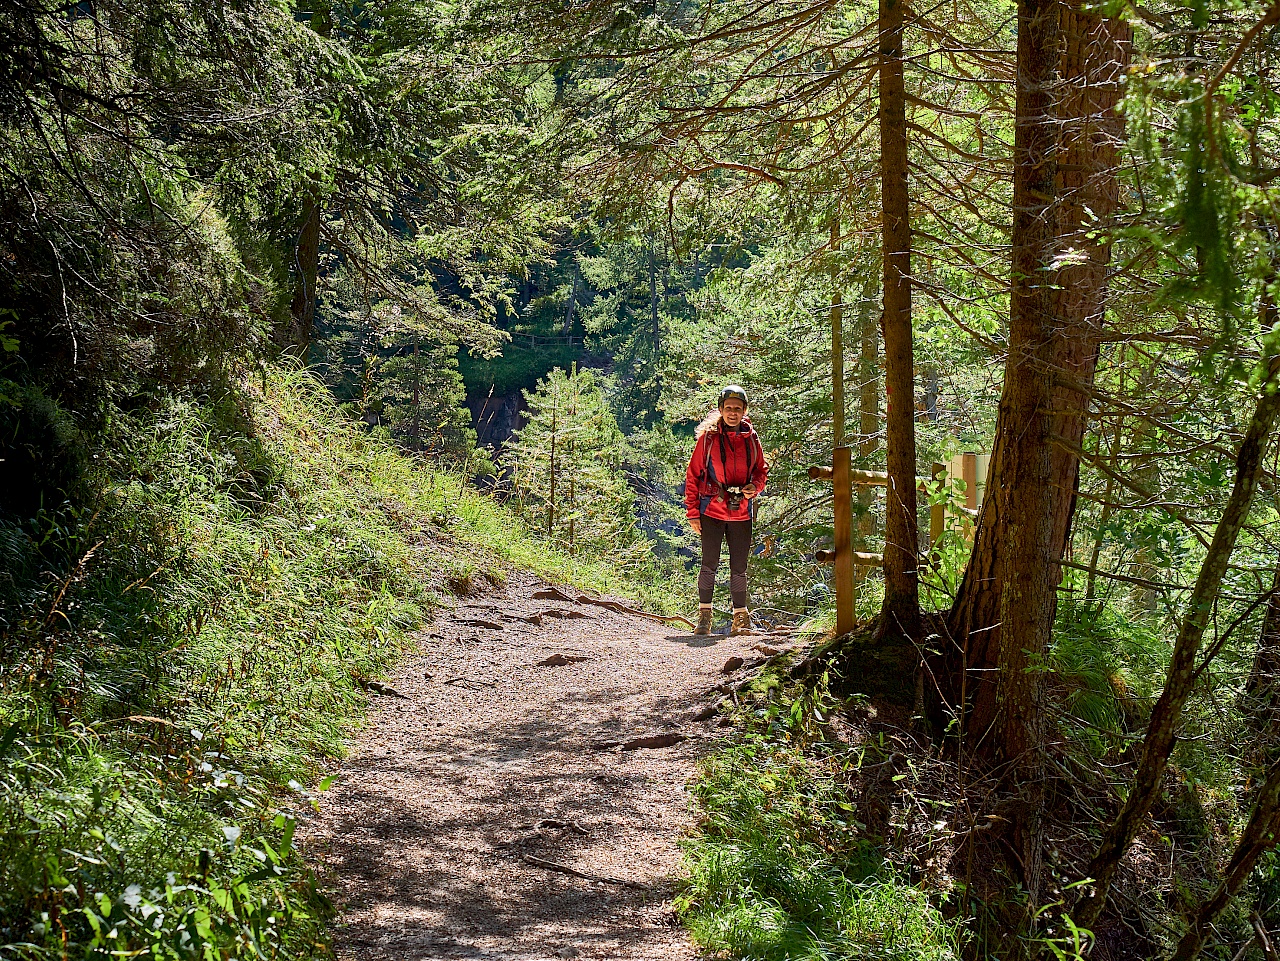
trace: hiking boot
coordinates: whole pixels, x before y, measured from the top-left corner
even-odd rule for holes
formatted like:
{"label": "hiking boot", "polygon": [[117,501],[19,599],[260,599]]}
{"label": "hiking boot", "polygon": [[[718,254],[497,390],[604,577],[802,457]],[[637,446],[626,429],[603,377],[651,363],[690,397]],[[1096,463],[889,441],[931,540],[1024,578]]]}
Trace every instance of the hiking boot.
{"label": "hiking boot", "polygon": [[735,636],[753,633],[753,627],[749,611],[746,610],[734,611],[730,632],[730,636]]}
{"label": "hiking boot", "polygon": [[711,633],[713,618],[713,612],[711,609],[703,608],[699,610],[699,616],[697,625],[694,631],[694,635],[708,635]]}

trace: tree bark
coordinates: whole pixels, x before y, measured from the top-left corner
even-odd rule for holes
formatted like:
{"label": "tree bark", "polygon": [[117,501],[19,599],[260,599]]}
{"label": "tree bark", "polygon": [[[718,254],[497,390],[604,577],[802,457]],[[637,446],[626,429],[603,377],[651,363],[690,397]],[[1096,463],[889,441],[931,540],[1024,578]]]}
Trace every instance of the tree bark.
{"label": "tree bark", "polygon": [[[300,357],[305,358],[313,336],[318,292],[321,203],[318,178],[313,174],[303,199],[294,266],[294,291],[291,303],[291,325],[286,335],[280,338],[282,348],[295,347]],[[333,34],[329,2],[318,2],[310,15],[310,27],[320,37],[327,39]]]}
{"label": "tree bark", "polygon": [[[1057,476],[1053,444],[1053,372],[1065,344],[1057,327],[1058,306],[1051,273],[1058,244],[1055,197],[1057,190],[1057,136],[1054,95],[1061,10],[1058,0],[1020,0],[1018,16],[1018,78],[1015,120],[1012,277],[1009,350],[998,421],[1006,429],[999,448],[1004,454],[997,479],[1006,560],[997,609],[995,711],[998,739],[991,742],[996,754],[1012,763],[1012,778],[1023,798],[1013,828],[1021,856],[1023,880],[1031,907],[1038,903],[1041,870],[1045,719],[1041,662],[1047,649],[1056,607],[1057,566],[1054,560],[1054,535],[1062,508]],[[991,684],[981,687],[983,709],[989,714]]]}
{"label": "tree bark", "polygon": [[580,265],[575,257],[574,270],[568,303],[563,323],[563,331],[565,335],[571,337],[573,332],[574,315],[577,304],[578,289],[581,277]]}
{"label": "tree bark", "polygon": [[887,471],[890,478],[887,494],[886,539],[884,554],[885,592],[881,629],[915,637],[919,631],[918,551],[912,314],[910,273],[912,244],[908,192],[908,161],[903,54],[905,0],[879,0],[879,62],[883,269],[883,331],[888,401],[887,432]]}
{"label": "tree bark", "polygon": [[[1269,756],[1280,733],[1280,557],[1276,563],[1254,661],[1240,701],[1240,708],[1253,729],[1255,746],[1253,752],[1255,756]],[[1275,263],[1262,286],[1259,318],[1260,329],[1264,336],[1280,322],[1280,309],[1269,291],[1276,280]]]}
{"label": "tree bark", "polygon": [[311,341],[315,322],[319,264],[320,208],[318,190],[312,186],[304,197],[302,215],[295,255],[294,271],[295,279],[294,291],[291,303],[291,327],[281,347],[293,346],[298,349],[300,356],[305,357]]}
{"label": "tree bark", "polygon": [[420,355],[420,333],[415,330],[413,344],[413,392],[412,399],[414,412],[413,417],[413,435],[412,448],[415,452],[421,450],[421,397],[420,384],[421,378]]}
{"label": "tree bark", "polygon": [[[832,293],[829,314],[831,345],[831,363],[833,418],[833,446],[838,447],[845,443],[846,417],[844,382],[843,299],[838,266],[832,266]],[[833,254],[840,248],[839,222],[838,216],[832,220],[830,227],[830,243]]]}
{"label": "tree bark", "polygon": [[[869,281],[864,290],[859,310],[860,346],[858,374],[859,380],[859,427],[858,448],[859,466],[866,468],[873,466],[871,461],[879,448],[880,412],[879,407],[879,353],[878,330],[872,306],[876,286]],[[855,493],[855,511],[858,518],[857,542],[860,550],[875,552],[883,545],[871,545],[874,533],[873,502],[874,495],[869,487],[859,486]],[[859,567],[855,569],[855,582],[860,583],[865,577],[867,568]]]}
{"label": "tree bark", "polygon": [[1015,128],[1013,255],[1009,349],[984,502],[970,561],[948,623],[961,649],[961,691],[971,696],[965,730],[984,753],[1010,760],[1021,756],[1038,738],[1038,675],[1026,671],[1048,651],[1064,552],[1075,507],[1075,494],[1088,399],[1085,393],[1058,385],[1057,379],[1092,385],[1106,306],[1110,246],[1087,235],[1100,221],[1104,226],[1118,207],[1117,150],[1124,129],[1118,112],[1120,77],[1129,58],[1129,28],[1076,5],[1044,0],[1027,0],[1019,6],[1018,83]]}
{"label": "tree bark", "polygon": [[860,352],[859,357],[859,434],[858,450],[859,457],[869,459],[879,448],[880,413],[879,406],[879,344],[877,327],[871,306],[874,295],[874,285],[869,280],[863,294],[859,315]]}
{"label": "tree bark", "polygon": [[1274,360],[1237,455],[1233,489],[1216,528],[1179,627],[1163,691],[1152,712],[1139,765],[1124,805],[1104,834],[1087,873],[1095,879],[1092,893],[1082,902],[1074,916],[1078,925],[1092,928],[1104,908],[1118,865],[1160,792],[1184,706],[1199,674],[1196,659],[1220,585],[1238,536],[1245,523],[1263,468],[1263,460],[1280,406],[1280,393],[1275,392],[1278,362]]}
{"label": "tree bark", "polygon": [[1278,560],[1273,575],[1273,582],[1269,593],[1255,657],[1240,702],[1241,710],[1252,729],[1258,744],[1253,753],[1257,756],[1268,753],[1280,730],[1280,560]]}
{"label": "tree bark", "polygon": [[655,258],[652,238],[649,247],[649,278],[651,323],[655,370],[661,349],[661,336],[658,294],[657,293],[657,278]]}

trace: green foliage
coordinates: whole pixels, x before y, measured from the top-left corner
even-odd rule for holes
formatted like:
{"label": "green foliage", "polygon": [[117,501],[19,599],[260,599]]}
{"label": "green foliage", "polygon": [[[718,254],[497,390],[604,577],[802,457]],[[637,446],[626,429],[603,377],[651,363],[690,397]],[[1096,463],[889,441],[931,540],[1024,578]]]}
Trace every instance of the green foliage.
{"label": "green foliage", "polygon": [[720,752],[703,762],[693,791],[702,817],[700,832],[685,845],[689,875],[676,902],[695,939],[706,949],[745,959],[949,959],[957,957],[957,933],[920,891],[896,879],[869,839],[863,838],[837,780],[814,760],[776,742],[755,739]]}
{"label": "green foliage", "polygon": [[62,939],[91,957],[124,950],[165,957],[241,954],[309,955],[316,949],[328,908],[291,847],[292,826],[306,801],[298,782],[311,780],[321,759],[339,753],[344,726],[361,709],[361,684],[384,671],[406,629],[416,623],[428,598],[413,575],[410,552],[391,522],[368,498],[342,486],[334,458],[291,458],[283,434],[304,426],[279,404],[245,407],[230,393],[211,403],[169,397],[152,410],[114,413],[111,444],[95,463],[96,500],[6,530],[24,576],[13,585],[4,619],[0,716],[10,736],[3,762],[0,817],[5,822],[0,922],[6,943],[26,942],[31,956],[62,956]]}
{"label": "green foliage", "polygon": [[528,404],[526,424],[519,430],[507,454],[512,498],[535,526],[546,529],[547,535],[568,546],[570,554],[580,549],[621,559],[639,557],[645,546],[634,527],[634,494],[623,472],[627,446],[593,372],[574,368],[569,374],[558,368],[539,381],[537,391],[524,393]]}
{"label": "green foliage", "polygon": [[571,343],[521,346],[517,339],[502,346],[501,353],[492,357],[476,356],[468,352],[459,354],[458,364],[470,395],[475,397],[502,396],[520,391],[535,390],[539,379],[555,368],[567,369],[581,356],[581,349]]}
{"label": "green foliage", "polygon": [[127,393],[155,382],[184,383],[258,343],[280,305],[270,281],[276,257],[262,241],[323,134],[304,109],[298,71],[279,69],[284,62],[313,63],[316,52],[311,36],[277,3],[250,3],[234,11],[159,0],[153,3],[100,5],[91,19],[79,11],[23,2],[9,6],[21,59],[43,67],[6,73],[0,95],[8,107],[0,117],[0,218],[7,225],[0,239],[0,299],[13,310],[9,333],[19,348],[0,359],[9,375],[56,386],[63,407],[77,415],[101,406],[103,391]]}
{"label": "green foliage", "polygon": [[340,396],[347,399],[354,414],[370,423],[385,425],[396,440],[408,450],[436,456],[456,464],[471,463],[477,442],[464,401],[465,393],[453,342],[441,342],[425,333],[423,324],[415,318],[406,318],[395,304],[382,304],[374,311],[344,319],[339,331],[330,335],[319,347],[326,359],[326,369]]}
{"label": "green foliage", "polygon": [[465,396],[455,357],[450,346],[429,343],[425,350],[410,346],[382,364],[380,388],[375,394],[371,410],[379,415],[395,437],[409,449],[449,458],[456,463],[469,460],[475,449],[475,433],[471,425],[469,412],[463,404]]}
{"label": "green foliage", "polygon": [[292,844],[294,825],[314,797],[309,788],[364,709],[366,683],[385,671],[440,590],[461,589],[512,562],[557,580],[627,593],[621,570],[563,557],[526,534],[517,519],[452,475],[426,470],[342,419],[324,388],[307,375],[268,371],[258,386],[208,397],[160,396],[152,406],[111,412],[111,432],[85,458],[92,463],[80,501],[0,525],[4,575],[0,589],[0,954],[32,958],[85,957],[301,957],[324,953],[329,906]]}
{"label": "green foliage", "polygon": [[1053,668],[1052,683],[1057,689],[1055,699],[1067,727],[1080,744],[1101,756],[1120,754],[1141,735],[1169,657],[1168,642],[1153,630],[1149,621],[1139,616],[1127,617],[1112,607],[1066,602],[1060,606],[1050,658]]}

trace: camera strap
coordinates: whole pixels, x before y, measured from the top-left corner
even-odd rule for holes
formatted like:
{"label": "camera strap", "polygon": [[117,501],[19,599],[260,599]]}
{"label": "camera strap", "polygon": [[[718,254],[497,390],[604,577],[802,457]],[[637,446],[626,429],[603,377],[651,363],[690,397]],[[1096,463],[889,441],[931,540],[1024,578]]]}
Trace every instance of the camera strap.
{"label": "camera strap", "polygon": [[[719,488],[724,486],[717,477],[714,466],[711,446],[708,442],[706,450],[706,463],[704,471],[704,476],[709,479],[714,487]],[[751,437],[748,435],[743,439],[746,446],[747,466],[747,483],[751,483],[754,470],[754,445],[751,441]],[[727,450],[724,435],[723,423],[717,430],[722,465],[727,470]],[[737,432],[741,435],[740,427]]]}

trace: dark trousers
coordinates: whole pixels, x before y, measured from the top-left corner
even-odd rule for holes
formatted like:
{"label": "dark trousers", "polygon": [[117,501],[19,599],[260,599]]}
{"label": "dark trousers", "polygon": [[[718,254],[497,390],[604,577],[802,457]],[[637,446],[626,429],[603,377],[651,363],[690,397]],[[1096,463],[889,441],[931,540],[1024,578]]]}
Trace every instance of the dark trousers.
{"label": "dark trousers", "polygon": [[734,608],[746,608],[748,604],[747,579],[746,575],[748,560],[752,544],[752,524],[751,520],[733,521],[724,521],[703,516],[701,520],[701,566],[698,578],[699,600],[701,604],[712,604],[715,579],[720,559],[722,542],[728,540],[730,575],[730,591]]}

